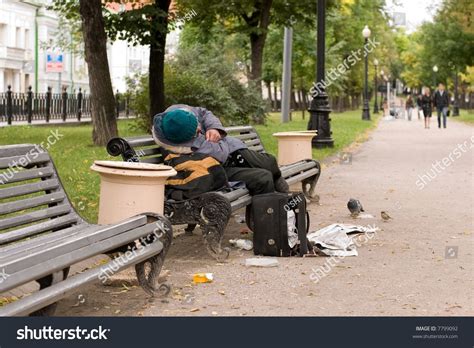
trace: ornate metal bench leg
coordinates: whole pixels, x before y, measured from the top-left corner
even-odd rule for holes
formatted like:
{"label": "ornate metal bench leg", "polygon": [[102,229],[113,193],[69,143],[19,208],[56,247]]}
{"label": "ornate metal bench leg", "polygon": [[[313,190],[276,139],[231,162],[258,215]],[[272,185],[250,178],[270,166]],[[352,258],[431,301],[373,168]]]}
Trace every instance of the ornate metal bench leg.
{"label": "ornate metal bench leg", "polygon": [[302,181],[302,189],[305,196],[307,198],[311,201],[319,201],[319,196],[315,193],[316,185],[319,179],[321,171],[321,168],[319,162],[316,162],[317,166],[315,167],[319,169],[319,170],[318,174],[312,176]]}
{"label": "ornate metal bench leg", "polygon": [[[68,275],[69,271],[69,267],[62,270],[49,275],[44,277],[37,280],[40,286],[40,290],[41,290],[66,279]],[[30,316],[52,316],[56,310],[57,306],[57,302],[55,302],[30,314]]]}
{"label": "ornate metal bench leg", "polygon": [[170,292],[170,287],[165,284],[161,284],[157,289],[156,284],[163,265],[163,263],[172,241],[172,226],[168,219],[156,214],[148,213],[149,219],[156,223],[156,228],[153,233],[144,238],[141,239],[141,244],[146,245],[158,239],[163,243],[164,247],[161,253],[150,258],[136,265],[135,268],[138,281],[143,290],[152,296],[157,294],[165,296]]}
{"label": "ornate metal bench leg", "polygon": [[208,193],[203,195],[201,201],[200,224],[203,231],[203,238],[208,251],[212,257],[219,261],[225,260],[229,256],[230,248],[222,248],[221,244],[225,228],[231,216],[231,206],[228,200],[219,194],[215,193]]}

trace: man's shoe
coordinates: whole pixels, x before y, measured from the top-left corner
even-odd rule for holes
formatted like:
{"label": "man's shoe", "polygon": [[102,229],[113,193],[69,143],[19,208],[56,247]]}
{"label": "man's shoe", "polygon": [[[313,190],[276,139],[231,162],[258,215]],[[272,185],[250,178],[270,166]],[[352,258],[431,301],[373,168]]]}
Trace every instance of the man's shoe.
{"label": "man's shoe", "polygon": [[290,192],[289,191],[289,186],[283,177],[280,177],[279,179],[275,181],[274,185],[277,192],[286,193]]}

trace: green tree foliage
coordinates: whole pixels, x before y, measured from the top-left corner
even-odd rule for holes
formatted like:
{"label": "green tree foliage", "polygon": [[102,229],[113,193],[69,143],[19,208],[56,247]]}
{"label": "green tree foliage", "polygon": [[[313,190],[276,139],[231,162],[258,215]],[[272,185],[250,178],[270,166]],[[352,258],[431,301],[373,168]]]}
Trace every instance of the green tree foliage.
{"label": "green tree foliage", "polygon": [[256,87],[260,90],[260,81],[262,80],[263,68],[263,54],[269,28],[270,24],[284,25],[288,25],[293,21],[309,21],[314,17],[315,13],[316,2],[309,0],[246,0],[236,1],[216,0],[211,2],[200,0],[180,0],[178,5],[185,9],[193,9],[198,13],[198,17],[196,21],[203,32],[202,37],[209,37],[212,27],[217,26],[229,33],[239,33],[245,35],[248,39],[250,50],[250,62],[249,79],[255,83]]}
{"label": "green tree foliage", "polygon": [[[104,24],[107,35],[110,40],[114,41],[118,39],[127,41],[130,45],[145,45],[150,47],[149,71],[149,93],[150,109],[149,121],[151,122],[153,115],[164,110],[165,106],[164,66],[166,37],[168,32],[175,27],[176,22],[172,19],[177,14],[169,14],[169,7],[172,0],[156,0],[147,3],[139,2],[127,2],[122,5],[122,10],[118,11],[111,11],[108,6],[113,2],[102,2],[102,14],[104,18]],[[61,18],[72,27],[77,21],[78,17],[78,6],[79,0],[58,0],[53,2],[52,9],[58,12]]]}
{"label": "green tree foliage", "polygon": [[[236,66],[219,56],[217,51],[210,51],[197,47],[182,48],[175,59],[167,61],[165,72],[165,84],[167,88],[165,106],[182,103],[190,105],[206,107],[217,115],[226,125],[238,125],[247,124],[252,121],[261,123],[265,116],[265,109],[264,102],[252,86],[247,87],[239,81],[239,71]],[[139,117],[138,126],[143,129],[149,131],[148,121],[149,108],[147,76],[142,76],[129,81],[129,88],[131,92],[132,107]]]}
{"label": "green tree foliage", "polygon": [[[414,33],[409,36],[410,45],[402,57],[405,69],[402,75],[407,82],[413,86],[426,85],[431,86],[435,82],[449,82],[456,72],[465,73],[469,67],[474,65],[474,31],[472,23],[472,14],[474,10],[474,3],[469,0],[443,0],[432,22],[426,22]],[[435,64],[438,68],[436,75],[432,69]]]}

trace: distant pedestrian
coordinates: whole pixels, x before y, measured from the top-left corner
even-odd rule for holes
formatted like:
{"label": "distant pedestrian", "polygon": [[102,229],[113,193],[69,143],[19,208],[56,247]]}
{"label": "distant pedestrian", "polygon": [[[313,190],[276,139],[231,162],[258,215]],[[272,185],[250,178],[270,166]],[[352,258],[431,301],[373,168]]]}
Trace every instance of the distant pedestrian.
{"label": "distant pedestrian", "polygon": [[406,110],[408,119],[408,121],[411,121],[413,109],[414,107],[414,103],[411,95],[410,94],[407,98],[405,105]]}
{"label": "distant pedestrian", "polygon": [[417,110],[417,115],[419,121],[421,118],[420,114],[422,114],[422,94],[421,94],[417,96],[416,100]]}
{"label": "distant pedestrian", "polygon": [[446,120],[448,112],[449,102],[449,98],[448,93],[449,92],[445,91],[445,87],[444,84],[440,83],[439,82],[438,89],[434,94],[433,99],[433,104],[437,111],[438,128],[441,128],[441,117],[442,115],[442,120],[443,128],[446,128]]}
{"label": "distant pedestrian", "polygon": [[430,89],[427,87],[425,87],[421,101],[422,109],[424,117],[425,128],[428,129],[430,128],[430,120],[432,113],[432,99],[430,93]]}

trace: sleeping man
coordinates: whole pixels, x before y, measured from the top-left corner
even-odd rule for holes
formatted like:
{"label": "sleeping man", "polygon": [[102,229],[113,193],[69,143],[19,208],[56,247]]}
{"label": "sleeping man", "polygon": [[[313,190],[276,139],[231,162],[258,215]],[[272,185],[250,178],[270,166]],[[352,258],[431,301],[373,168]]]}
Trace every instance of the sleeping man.
{"label": "sleeping man", "polygon": [[239,181],[244,182],[251,195],[275,192],[288,192],[288,185],[281,175],[275,157],[269,154],[249,150],[243,142],[236,138],[228,137],[220,120],[207,109],[200,107],[194,107],[182,104],[171,106],[162,113],[158,114],[154,117],[152,132],[156,143],[172,153],[187,154],[194,152],[201,153],[212,157],[219,161],[225,169],[229,181]]}

